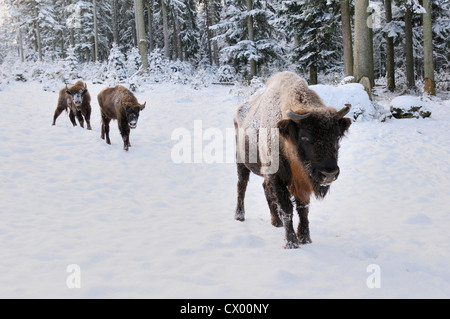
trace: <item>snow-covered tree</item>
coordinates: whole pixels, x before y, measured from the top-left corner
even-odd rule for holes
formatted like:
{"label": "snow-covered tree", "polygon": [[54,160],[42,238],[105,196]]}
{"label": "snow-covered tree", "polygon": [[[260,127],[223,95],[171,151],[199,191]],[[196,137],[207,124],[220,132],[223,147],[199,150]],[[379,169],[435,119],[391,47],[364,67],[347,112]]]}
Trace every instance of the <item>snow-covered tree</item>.
{"label": "snow-covered tree", "polygon": [[253,76],[252,72],[254,67],[259,68],[256,72],[261,73],[261,68],[266,64],[278,59],[282,61],[283,50],[276,39],[276,31],[271,23],[275,18],[275,12],[270,2],[257,0],[253,1],[251,9],[248,2],[243,0],[225,0],[223,10],[221,16],[221,22],[211,27],[218,35],[213,39],[222,45],[221,52],[221,57],[222,63],[230,63],[237,70],[245,75]]}
{"label": "snow-covered tree", "polygon": [[67,50],[67,52],[64,65],[64,72],[65,80],[70,81],[77,78],[78,76],[78,61],[75,53],[75,49],[73,46],[69,46]]}
{"label": "snow-covered tree", "polygon": [[317,84],[317,71],[332,72],[342,67],[342,37],[340,31],[340,7],[338,2],[327,0],[308,0],[306,1],[284,1],[280,11],[281,17],[277,22],[283,29],[288,37],[294,40],[294,44],[293,53],[291,57],[293,62],[299,69],[308,70],[310,74],[310,84]]}
{"label": "snow-covered tree", "polygon": [[126,69],[127,77],[129,77],[136,73],[139,69],[141,64],[141,59],[140,54],[138,48],[134,47],[132,49],[127,52],[126,57],[126,65],[125,63]]}
{"label": "snow-covered tree", "polygon": [[108,59],[107,76],[110,85],[114,85],[118,83],[126,78],[125,57],[118,47],[116,43],[113,43]]}

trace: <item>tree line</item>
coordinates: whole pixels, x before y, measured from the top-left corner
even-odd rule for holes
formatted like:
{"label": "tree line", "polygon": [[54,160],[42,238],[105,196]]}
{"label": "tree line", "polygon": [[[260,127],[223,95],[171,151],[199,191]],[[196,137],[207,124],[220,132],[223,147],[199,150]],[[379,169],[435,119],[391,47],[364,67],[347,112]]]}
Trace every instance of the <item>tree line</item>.
{"label": "tree line", "polygon": [[1,60],[8,54],[16,54],[20,60],[66,59],[68,52],[75,52],[79,63],[106,61],[114,45],[125,54],[133,48],[139,48],[143,73],[148,69],[148,54],[160,49],[166,59],[185,61],[197,67],[228,65],[244,79],[268,75],[277,70],[291,68],[308,75],[310,84],[318,83],[318,74],[335,72],[348,76],[370,88],[374,86],[376,79],[384,78],[389,89],[395,90],[397,73],[404,73],[408,89],[414,89],[416,79],[423,79],[426,93],[435,94],[435,72],[449,72],[450,0],[380,0],[376,1],[362,0],[294,0],[288,1],[266,0],[61,0],[5,0],[8,15],[4,16],[0,36]]}

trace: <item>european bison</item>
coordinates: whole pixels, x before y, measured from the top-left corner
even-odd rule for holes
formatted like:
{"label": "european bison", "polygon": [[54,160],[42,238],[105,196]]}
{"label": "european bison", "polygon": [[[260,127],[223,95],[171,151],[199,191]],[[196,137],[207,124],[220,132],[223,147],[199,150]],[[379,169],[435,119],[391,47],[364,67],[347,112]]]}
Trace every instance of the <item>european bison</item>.
{"label": "european bison", "polygon": [[[320,200],[328,193],[331,183],[336,180],[340,172],[337,163],[338,158],[339,142],[351,124],[351,119],[343,117],[349,112],[351,106],[347,105],[339,111],[326,106],[318,95],[309,88],[305,80],[290,72],[280,72],[268,80],[265,91],[240,105],[235,116],[237,164],[238,180],[237,188],[238,192],[235,219],[241,221],[245,220],[244,199],[250,171],[264,178],[263,186],[271,214],[271,224],[277,227],[284,226],[286,238],[285,248],[298,248],[300,244],[311,243],[308,218],[310,198],[312,192]],[[293,226],[293,201],[300,218],[296,235]],[[252,155],[252,150],[257,152]]]}
{"label": "european bison", "polygon": [[59,97],[57,107],[54,113],[53,121],[52,125],[55,125],[56,120],[61,113],[65,110],[70,109],[69,116],[70,120],[75,127],[76,125],[75,117],[78,119],[80,126],[84,128],[84,118],[86,121],[88,130],[92,130],[90,122],[91,108],[90,103],[91,99],[90,95],[87,89],[87,85],[83,81],[79,80],[73,85],[69,88],[67,85],[59,91]]}
{"label": "european bison", "polygon": [[128,151],[129,146],[131,146],[129,139],[130,129],[135,129],[136,127],[140,111],[144,109],[146,102],[143,104],[139,104],[136,98],[132,92],[123,86],[118,85],[113,88],[107,88],[101,91],[97,96],[102,118],[102,123],[101,138],[105,140],[105,132],[106,134],[106,143],[111,145],[109,134],[110,127],[108,126],[112,118],[118,121],[118,125],[124,144],[124,150]]}

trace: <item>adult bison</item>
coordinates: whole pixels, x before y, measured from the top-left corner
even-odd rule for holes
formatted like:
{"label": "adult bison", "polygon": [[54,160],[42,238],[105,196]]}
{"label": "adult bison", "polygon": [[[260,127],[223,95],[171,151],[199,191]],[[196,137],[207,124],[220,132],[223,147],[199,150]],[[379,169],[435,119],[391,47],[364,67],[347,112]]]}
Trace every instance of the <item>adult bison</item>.
{"label": "adult bison", "polygon": [[102,123],[101,138],[104,139],[106,133],[106,143],[111,145],[109,134],[110,127],[108,126],[112,118],[118,121],[118,125],[124,144],[124,150],[128,151],[129,146],[131,146],[129,138],[130,130],[136,128],[140,111],[144,109],[146,102],[143,104],[139,104],[136,98],[132,92],[123,86],[118,85],[113,88],[107,88],[101,91],[97,96],[102,118]]}
{"label": "adult bison", "polygon": [[90,103],[91,99],[90,95],[87,89],[87,85],[83,81],[79,80],[73,85],[69,88],[67,85],[59,91],[59,97],[57,107],[54,113],[53,121],[52,125],[55,125],[56,120],[61,113],[65,110],[67,111],[69,108],[69,116],[70,120],[75,127],[76,125],[75,117],[78,119],[80,126],[84,128],[84,118],[86,121],[88,130],[92,130],[90,122],[91,108]]}
{"label": "adult bison", "polygon": [[[350,111],[350,105],[346,105],[343,109],[339,110],[325,106],[320,97],[308,87],[306,81],[291,72],[281,72],[269,79],[264,92],[251,98],[239,106],[235,118],[238,183],[237,188],[238,192],[235,219],[241,221],[245,220],[244,199],[250,171],[264,178],[263,186],[271,214],[271,225],[285,228],[286,240],[285,248],[298,248],[300,244],[311,243],[308,218],[310,198],[312,192],[319,200],[327,194],[331,183],[336,180],[339,174],[338,159],[339,142],[351,124],[351,119],[343,117]],[[296,235],[293,226],[293,201],[299,216],[299,223]]]}

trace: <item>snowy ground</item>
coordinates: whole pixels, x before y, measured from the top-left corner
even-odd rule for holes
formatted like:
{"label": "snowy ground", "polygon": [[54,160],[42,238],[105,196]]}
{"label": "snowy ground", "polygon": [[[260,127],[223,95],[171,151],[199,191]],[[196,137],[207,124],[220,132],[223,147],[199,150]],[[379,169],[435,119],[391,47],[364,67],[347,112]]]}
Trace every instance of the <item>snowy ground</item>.
{"label": "snowy ground", "polygon": [[[252,175],[246,197],[247,219],[243,224],[234,220],[236,177],[235,164],[175,164],[170,155],[176,142],[170,138],[176,127],[194,131],[194,120],[202,120],[203,129],[219,128],[225,136],[226,128],[231,128],[237,101],[226,87],[215,86],[198,91],[186,86],[158,84],[137,95],[140,102],[147,101],[147,107],[141,114],[137,129],[131,132],[131,147],[128,153],[122,150],[122,143],[115,121],[111,127],[112,146],[100,139],[100,119],[96,97],[102,86],[88,84],[93,100],[92,131],[72,127],[65,112],[50,126],[58,94],[44,91],[38,83],[13,83],[0,90],[0,298],[354,298],[450,298],[450,207],[448,202],[450,185],[450,101],[438,101],[427,103],[433,113],[430,119],[392,120],[385,123],[373,122],[354,123],[342,144],[339,161],[341,173],[324,202],[313,201],[310,212],[310,224],[313,243],[296,250],[283,250],[284,229],[271,227],[269,210],[264,197],[261,178]],[[72,274],[66,270],[73,263],[81,269],[81,288],[68,288],[66,281]],[[369,288],[373,282],[380,283],[380,288]]]}

